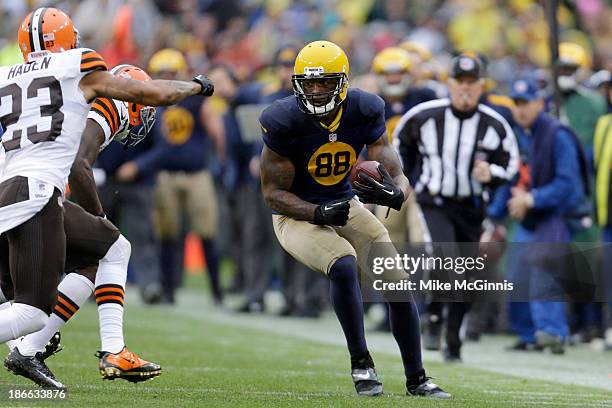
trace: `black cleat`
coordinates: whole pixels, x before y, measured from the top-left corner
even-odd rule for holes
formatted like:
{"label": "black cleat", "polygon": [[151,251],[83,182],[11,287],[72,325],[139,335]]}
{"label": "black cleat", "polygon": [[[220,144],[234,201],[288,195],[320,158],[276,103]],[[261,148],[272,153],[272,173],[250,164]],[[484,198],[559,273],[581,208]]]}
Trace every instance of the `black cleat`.
{"label": "black cleat", "polygon": [[357,392],[359,396],[379,396],[383,394],[383,386],[376,372],[373,360],[368,351],[365,354],[351,358],[351,375]]}
{"label": "black cleat", "polygon": [[437,385],[431,381],[430,377],[423,375],[419,378],[421,380],[416,384],[411,384],[407,383],[407,395],[418,396],[435,399],[449,399],[452,397],[450,393],[448,393],[443,390]]}
{"label": "black cleat", "polygon": [[55,354],[59,352],[63,349],[60,343],[61,337],[60,332],[56,332],[49,341],[45,347],[44,351],[40,354],[43,361]]}
{"label": "black cleat", "polygon": [[32,381],[38,385],[45,388],[65,389],[65,386],[55,378],[53,374],[46,365],[42,357],[42,353],[38,353],[34,356],[24,356],[19,352],[18,348],[14,348],[8,355],[3,363],[5,367],[14,374],[22,376]]}

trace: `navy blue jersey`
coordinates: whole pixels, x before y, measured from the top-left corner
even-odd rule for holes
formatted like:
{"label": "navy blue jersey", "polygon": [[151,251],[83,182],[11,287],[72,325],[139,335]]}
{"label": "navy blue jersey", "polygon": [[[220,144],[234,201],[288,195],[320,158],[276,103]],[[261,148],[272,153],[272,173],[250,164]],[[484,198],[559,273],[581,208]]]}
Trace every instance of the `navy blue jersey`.
{"label": "navy blue jersey", "polygon": [[280,99],[293,95],[293,90],[288,90],[280,89],[273,92],[262,95],[260,102],[260,103],[264,104],[268,104]]}
{"label": "navy blue jersey", "polygon": [[385,117],[388,134],[390,138],[396,126],[403,114],[419,104],[430,100],[437,99],[435,92],[428,88],[415,87],[413,88],[409,88],[408,92],[404,99],[398,102],[387,102],[385,106]]}
{"label": "navy blue jersey", "polygon": [[205,98],[199,96],[191,96],[175,105],[158,109],[158,119],[155,130],[160,132],[166,145],[167,153],[164,161],[163,168],[169,170],[198,171],[206,168],[206,142],[207,136],[200,118],[200,108]]}
{"label": "navy blue jersey", "polygon": [[200,108],[204,100],[203,96],[195,95],[187,98],[175,105],[157,108],[157,119],[148,139],[154,139],[154,149],[139,157],[136,161],[140,171],[159,169],[171,171],[177,171],[194,172],[203,170],[207,168],[207,151],[210,147],[210,141],[200,119]]}
{"label": "navy blue jersey", "polygon": [[306,201],[317,204],[332,200],[352,197],[353,193],[348,179],[351,169],[363,147],[376,141],[385,133],[384,102],[380,97],[357,89],[349,89],[346,99],[342,105],[342,112],[336,126],[325,127],[313,116],[304,113],[299,109],[295,95],[278,100],[264,110],[260,118],[263,132],[263,139],[266,146],[278,154],[290,160],[295,168],[295,177],[289,191]]}

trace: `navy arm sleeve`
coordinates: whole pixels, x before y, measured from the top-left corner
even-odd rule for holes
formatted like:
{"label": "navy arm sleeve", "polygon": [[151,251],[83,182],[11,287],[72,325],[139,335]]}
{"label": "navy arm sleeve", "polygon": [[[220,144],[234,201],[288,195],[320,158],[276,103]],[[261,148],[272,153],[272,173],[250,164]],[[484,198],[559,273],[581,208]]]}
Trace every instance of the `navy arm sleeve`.
{"label": "navy arm sleeve", "polygon": [[376,142],[386,132],[385,113],[385,104],[382,98],[376,95],[363,92],[360,99],[360,109],[363,115],[368,119],[364,131],[364,143],[367,145]]}
{"label": "navy arm sleeve", "polygon": [[282,123],[281,120],[283,113],[280,107],[275,102],[263,111],[260,117],[260,123],[262,130],[263,141],[265,145],[276,153],[284,157],[288,157],[290,150],[290,144],[287,125]]}

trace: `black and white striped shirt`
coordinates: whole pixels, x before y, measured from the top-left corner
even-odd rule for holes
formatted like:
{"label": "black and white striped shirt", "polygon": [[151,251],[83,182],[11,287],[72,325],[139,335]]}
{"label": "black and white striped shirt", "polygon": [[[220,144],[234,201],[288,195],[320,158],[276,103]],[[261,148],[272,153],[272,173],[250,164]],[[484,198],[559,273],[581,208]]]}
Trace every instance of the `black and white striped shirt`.
{"label": "black and white striped shirt", "polygon": [[484,187],[471,175],[475,158],[489,162],[493,179],[491,183],[508,182],[516,175],[519,165],[519,155],[515,136],[508,122],[499,114],[489,107],[479,104],[476,110],[467,114],[453,110],[449,99],[445,98],[419,104],[405,114],[398,123],[393,135],[394,144],[398,149],[404,165],[404,171],[414,184],[414,188],[417,193],[426,192],[433,196],[441,196],[451,198],[464,198],[481,195]]}

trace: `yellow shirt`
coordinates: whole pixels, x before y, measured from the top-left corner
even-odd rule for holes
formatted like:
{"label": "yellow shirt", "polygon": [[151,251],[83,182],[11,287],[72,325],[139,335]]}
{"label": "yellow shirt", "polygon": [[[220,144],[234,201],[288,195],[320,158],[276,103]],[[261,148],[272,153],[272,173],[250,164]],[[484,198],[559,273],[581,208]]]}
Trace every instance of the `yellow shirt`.
{"label": "yellow shirt", "polygon": [[612,172],[612,113],[601,117],[598,121],[596,127],[594,141],[594,149],[595,169],[596,173],[595,180],[595,185],[597,213],[598,222],[600,226],[605,226],[608,224],[609,210],[610,185]]}

